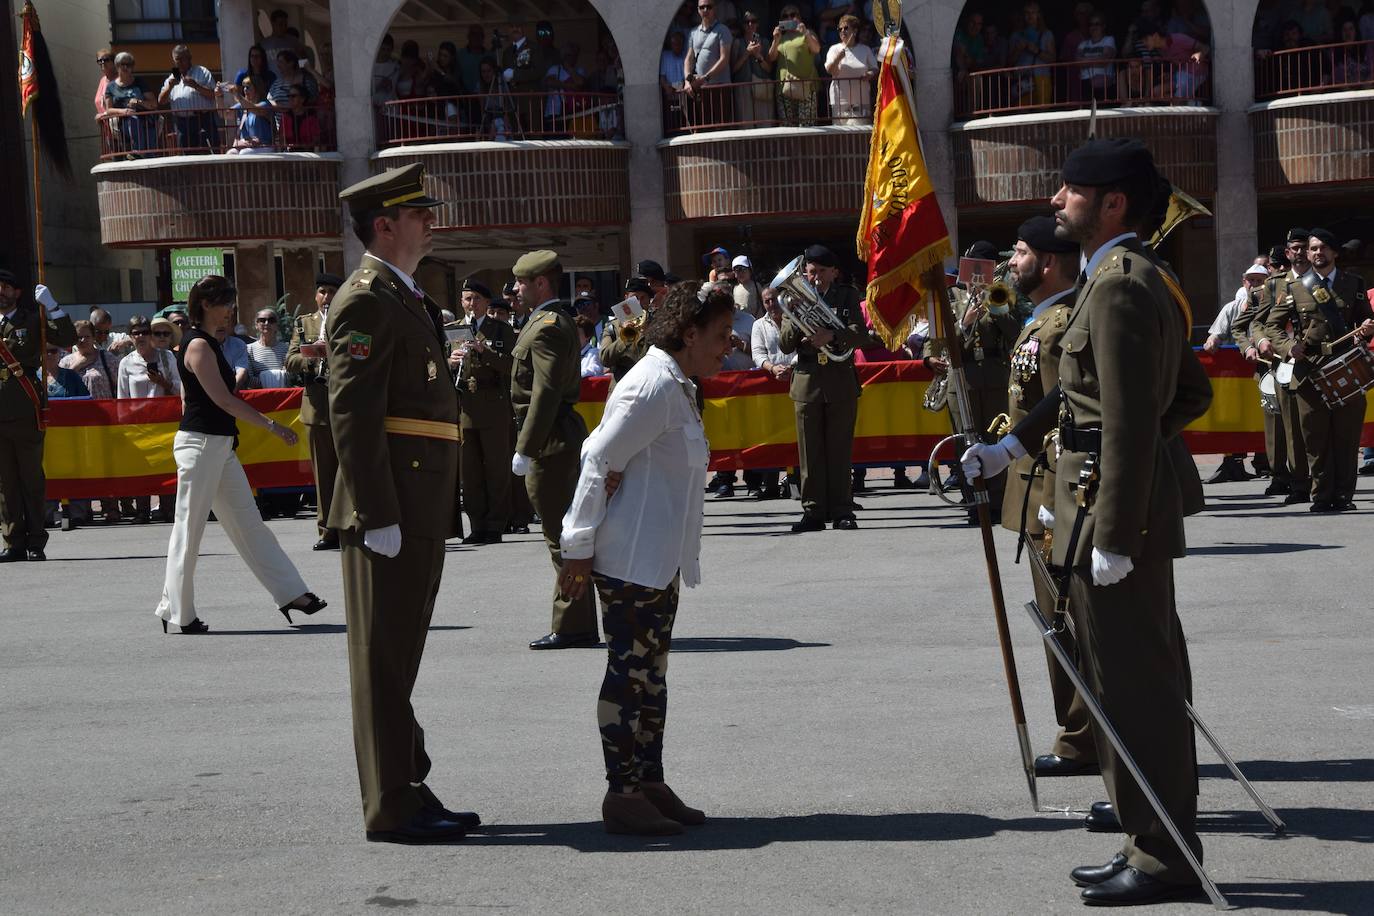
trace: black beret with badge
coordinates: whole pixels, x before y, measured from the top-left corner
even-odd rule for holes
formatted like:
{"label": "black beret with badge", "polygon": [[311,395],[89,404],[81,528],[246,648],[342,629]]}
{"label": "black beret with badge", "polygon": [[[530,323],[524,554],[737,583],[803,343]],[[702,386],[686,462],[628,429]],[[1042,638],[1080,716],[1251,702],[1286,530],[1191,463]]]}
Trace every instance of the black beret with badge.
{"label": "black beret with badge", "polygon": [[1001,253],[995,244],[986,240],[977,240],[966,251],[964,256],[971,259],[999,261],[1001,257]]}
{"label": "black beret with badge", "polygon": [[666,282],[666,276],[663,268],[658,262],[651,260],[641,260],[637,265],[634,274],[637,277],[662,282]]}
{"label": "black beret with badge", "polygon": [[423,188],[424,166],[420,162],[406,166],[388,170],[352,185],[340,192],[339,199],[345,202],[354,214],[400,206],[425,208],[440,206],[443,202],[429,196]]}
{"label": "black beret with badge", "polygon": [[838,260],[833,252],[821,244],[814,244],[804,250],[804,262],[813,263],[823,267],[838,268]]}
{"label": "black beret with badge", "polygon": [[468,278],[463,281],[461,291],[469,291],[473,292],[489,301],[494,298],[491,291],[486,285],[475,279]]}
{"label": "black beret with badge", "polygon": [[1061,170],[1064,183],[1088,187],[1098,187],[1115,184],[1134,177],[1150,177],[1152,181],[1158,173],[1150,150],[1139,140],[1117,137],[1090,140],[1073,150],[1066,159]]}
{"label": "black beret with badge", "polygon": [[1070,254],[1079,252],[1079,244],[1071,240],[1059,238],[1056,234],[1056,221],[1054,217],[1046,215],[1032,217],[1022,223],[1016,236],[1034,251],[1052,254]]}
{"label": "black beret with badge", "polygon": [[1334,250],[1338,248],[1335,237],[1329,230],[1322,228],[1312,228],[1309,233],[1309,238],[1316,239],[1323,244]]}
{"label": "black beret with badge", "polygon": [[652,295],[652,290],[646,279],[639,277],[632,277],[625,283],[625,293],[642,293],[648,295]]}
{"label": "black beret with badge", "polygon": [[1302,227],[1294,227],[1289,230],[1287,234],[1286,241],[1290,242],[1295,241],[1301,241],[1305,243],[1310,236],[1309,229]]}
{"label": "black beret with badge", "polygon": [[0,268],[0,283],[5,283],[10,285],[17,286],[17,279],[14,273],[7,269]]}
{"label": "black beret with badge", "polygon": [[342,287],[344,281],[340,276],[331,273],[323,272],[318,274],[315,280],[316,287],[328,287],[336,289]]}

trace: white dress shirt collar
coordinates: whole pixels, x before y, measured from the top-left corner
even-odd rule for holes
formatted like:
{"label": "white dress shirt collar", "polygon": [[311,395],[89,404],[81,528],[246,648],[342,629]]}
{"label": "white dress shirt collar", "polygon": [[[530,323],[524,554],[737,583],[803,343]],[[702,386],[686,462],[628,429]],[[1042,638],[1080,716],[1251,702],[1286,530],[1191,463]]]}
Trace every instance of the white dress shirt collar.
{"label": "white dress shirt collar", "polygon": [[1067,296],[1073,292],[1073,287],[1069,287],[1048,297],[1039,304],[1034,307],[1030,320],[1034,320]]}
{"label": "white dress shirt collar", "polygon": [[1109,251],[1123,241],[1137,237],[1136,232],[1125,232],[1107,241],[1094,252],[1090,258],[1084,254],[1081,261],[1085,275],[1090,281],[1096,269]]}

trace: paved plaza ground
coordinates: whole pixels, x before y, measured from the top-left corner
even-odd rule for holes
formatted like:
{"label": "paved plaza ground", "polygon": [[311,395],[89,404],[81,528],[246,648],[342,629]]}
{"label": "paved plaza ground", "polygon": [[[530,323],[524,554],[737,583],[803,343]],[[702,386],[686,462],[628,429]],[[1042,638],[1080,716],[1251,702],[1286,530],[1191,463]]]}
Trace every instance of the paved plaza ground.
{"label": "paved plaza ground", "polygon": [[[47,563],[0,567],[5,622],[0,661],[6,823],[0,837],[0,909],[7,913],[339,913],[503,911],[521,913],[1064,913],[1081,911],[1068,869],[1109,859],[1119,838],[1084,832],[1077,817],[1033,813],[1019,765],[977,533],[932,497],[874,482],[854,531],[787,536],[797,503],[708,500],[702,586],[684,593],[675,634],[667,747],[668,781],[711,819],[683,836],[652,841],[605,835],[598,819],[604,785],[595,710],[604,650],[531,653],[525,643],[547,631],[552,569],[535,535],[477,549],[452,546],[414,702],[436,765],[429,782],[450,807],[476,808],[488,825],[456,846],[417,848],[364,843],[351,739],[339,555],[311,552],[314,525],[304,518],[269,525],[331,608],[289,629],[215,524],[209,527],[197,580],[199,609],[213,631],[202,639],[163,634],[152,612],[161,589],[168,525],[54,532]],[[1369,596],[1374,480],[1361,477],[1360,512],[1331,517],[1284,509],[1256,481],[1208,487],[1209,510],[1188,522],[1190,556],[1176,565],[1180,613],[1190,639],[1198,709],[1290,827],[1277,839],[1207,746],[1201,745],[1201,829],[1210,871],[1235,906],[1252,911],[1374,913],[1374,630]],[[1036,752],[1046,751],[1054,732],[1043,650],[1020,605],[1030,596],[1026,567],[1012,565],[1012,535],[998,537],[1018,661]],[[1041,780],[1043,801],[1082,808],[1105,796],[1099,778]],[[1151,911],[1204,914],[1205,900]]]}

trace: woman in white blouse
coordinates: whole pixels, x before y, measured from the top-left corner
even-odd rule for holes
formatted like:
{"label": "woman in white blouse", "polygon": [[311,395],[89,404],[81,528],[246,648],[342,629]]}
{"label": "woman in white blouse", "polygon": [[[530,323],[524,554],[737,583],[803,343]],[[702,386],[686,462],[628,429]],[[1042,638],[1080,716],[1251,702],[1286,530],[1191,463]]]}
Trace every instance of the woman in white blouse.
{"label": "woman in white blouse", "polygon": [[734,303],[728,288],[675,285],[644,331],[650,350],[613,388],[600,423],[583,444],[581,473],[573,500],[562,522],[560,591],[572,599],[580,597],[593,579],[601,598],[609,660],[597,707],[609,788],[601,809],[606,832],[645,835],[680,834],[683,824],[703,824],[705,814],[684,804],[665,783],[662,756],[667,697],[666,668],[680,585],[698,584],[704,489],[709,453],[693,378],[719,373],[729,351]]}
{"label": "woman in white blouse", "polygon": [[135,350],[119,362],[116,397],[121,398],[146,398],[180,395],[181,383],[175,360],[169,351],[156,348],[151,324],[147,318],[135,315],[129,322],[129,335],[133,339]]}
{"label": "woman in white blouse", "polygon": [[868,124],[872,116],[872,77],[878,72],[878,62],[871,48],[858,42],[860,23],[854,15],[844,15],[839,22],[840,41],[826,51],[825,69],[832,78],[829,87],[829,101],[833,123],[837,125]]}

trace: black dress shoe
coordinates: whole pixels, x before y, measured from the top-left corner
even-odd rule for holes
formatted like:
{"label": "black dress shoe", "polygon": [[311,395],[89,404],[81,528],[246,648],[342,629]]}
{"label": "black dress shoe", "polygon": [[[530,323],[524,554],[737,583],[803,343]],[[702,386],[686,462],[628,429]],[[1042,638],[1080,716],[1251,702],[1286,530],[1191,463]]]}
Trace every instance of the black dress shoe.
{"label": "black dress shoe", "polygon": [[1115,875],[1101,883],[1085,888],[1080,895],[1085,904],[1112,906],[1147,904],[1169,900],[1190,898],[1198,895],[1201,890],[1200,884],[1173,884],[1164,882],[1129,865]]}
{"label": "black dress shoe", "polygon": [[1233,457],[1226,457],[1212,477],[1203,482],[1209,484],[1244,481],[1252,479],[1252,475],[1246,472],[1240,459]]}
{"label": "black dress shoe", "polygon": [[317,551],[321,551],[340,550],[339,542],[335,539],[325,538],[321,538],[313,545],[312,550]]}
{"label": "black dress shoe", "polygon": [[27,551],[23,548],[17,547],[9,547],[0,552],[0,563],[19,562],[26,561],[28,557]]}
{"label": "black dress shoe", "polygon": [[790,529],[792,533],[801,533],[825,530],[825,522],[819,519],[808,515],[803,515],[801,519],[793,524]]}
{"label": "black dress shoe", "polygon": [[856,530],[858,527],[856,519],[851,516],[845,516],[834,521],[833,526],[834,530]]}
{"label": "black dress shoe", "polygon": [[512,524],[508,525],[505,534],[529,534],[529,529],[528,525]]}
{"label": "black dress shoe", "polygon": [[469,811],[456,812],[448,810],[427,785],[422,784],[416,788],[426,810],[446,820],[455,822],[468,830],[475,829],[481,825],[481,819],[477,813]]}
{"label": "black dress shoe", "polygon": [[1286,480],[1275,478],[1271,482],[1266,488],[1264,492],[1265,496],[1282,495],[1287,495],[1292,492],[1290,483]]}
{"label": "black dress shoe", "polygon": [[460,824],[439,815],[427,808],[422,808],[410,820],[396,828],[388,830],[370,830],[366,832],[366,841],[418,845],[449,842],[461,839],[466,835],[466,829]]}
{"label": "black dress shoe", "polygon": [[462,545],[479,545],[486,542],[483,541],[483,533],[475,531],[460,540]]}
{"label": "black dress shoe", "polygon": [[1109,802],[1104,801],[1091,803],[1089,814],[1085,817],[1084,825],[1089,832],[1121,832],[1121,826],[1113,805]]}
{"label": "black dress shoe", "polygon": [[1340,500],[1336,500],[1333,504],[1334,508],[1333,511],[1340,512],[1351,511],[1355,511],[1357,508],[1353,500],[1344,499]]}
{"label": "black dress shoe", "polygon": [[1094,761],[1082,761],[1063,757],[1053,754],[1046,754],[1035,757],[1034,768],[1036,777],[1051,777],[1093,775],[1099,775],[1100,771],[1098,764]]}
{"label": "black dress shoe", "polygon": [[529,648],[533,650],[545,650],[597,646],[600,641],[598,634],[594,632],[579,634],[565,634],[551,633],[530,643]]}
{"label": "black dress shoe", "polygon": [[714,495],[716,499],[731,498],[735,495],[733,485],[728,483],[723,483],[714,488]]}
{"label": "black dress shoe", "polygon": [[1292,505],[1312,502],[1307,490],[1304,486],[1303,488],[1292,488],[1289,494],[1283,501],[1282,505]]}
{"label": "black dress shoe", "polygon": [[1127,866],[1127,859],[1125,855],[1118,853],[1108,862],[1100,866],[1082,866],[1074,868],[1069,875],[1076,885],[1083,887],[1097,885],[1115,876]]}
{"label": "black dress shoe", "polygon": [[1328,513],[1337,511],[1335,503],[1324,500],[1316,500],[1311,503],[1308,511],[1314,513]]}
{"label": "black dress shoe", "polygon": [[481,539],[478,543],[485,544],[498,544],[503,542],[503,534],[499,531],[486,531],[481,533]]}
{"label": "black dress shoe", "polygon": [[27,552],[27,560],[31,562],[38,561],[46,561],[46,555],[42,549],[29,549]]}

